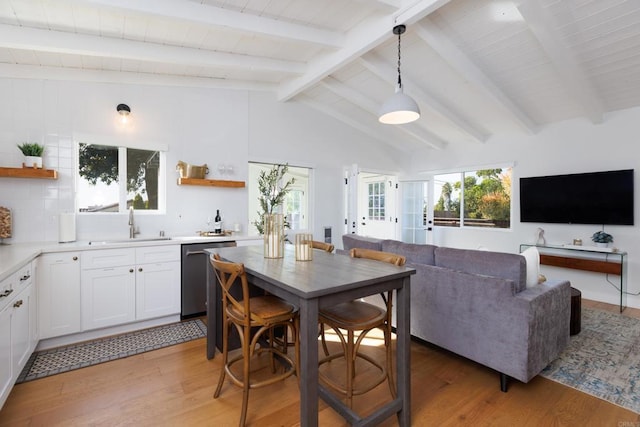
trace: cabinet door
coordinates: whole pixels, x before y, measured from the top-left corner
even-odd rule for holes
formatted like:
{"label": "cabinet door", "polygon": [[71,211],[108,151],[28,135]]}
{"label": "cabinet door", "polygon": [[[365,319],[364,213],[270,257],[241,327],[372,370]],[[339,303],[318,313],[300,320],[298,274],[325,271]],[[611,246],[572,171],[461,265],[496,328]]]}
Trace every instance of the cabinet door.
{"label": "cabinet door", "polygon": [[43,254],[38,259],[36,280],[38,284],[38,310],[40,339],[60,336],[81,331],[80,279],[80,255],[76,252],[65,252],[60,253]]}
{"label": "cabinet door", "polygon": [[117,267],[87,270],[82,270],[81,277],[82,288],[81,292],[82,312],[82,330],[88,330],[126,323],[135,320],[135,270],[133,266],[121,266]]}
{"label": "cabinet door", "polygon": [[11,314],[13,309],[12,306],[8,306],[1,310],[0,311],[0,408],[2,407],[13,385],[13,378],[11,350]]}
{"label": "cabinet door", "polygon": [[174,261],[172,262],[145,264],[139,265],[136,272],[136,318],[139,320],[152,318],[167,315],[176,314],[180,312],[180,261]]}
{"label": "cabinet door", "polygon": [[21,370],[25,365],[31,353],[30,336],[31,331],[30,318],[30,308],[33,296],[33,286],[30,285],[15,297],[14,301],[11,305],[12,310],[11,321],[11,338],[12,368],[15,379],[19,375]]}

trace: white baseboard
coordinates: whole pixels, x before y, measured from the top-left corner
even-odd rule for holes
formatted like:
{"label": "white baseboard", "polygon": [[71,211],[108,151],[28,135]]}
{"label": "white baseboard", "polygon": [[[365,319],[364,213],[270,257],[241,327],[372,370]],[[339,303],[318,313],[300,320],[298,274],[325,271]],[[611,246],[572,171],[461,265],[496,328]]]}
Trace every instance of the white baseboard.
{"label": "white baseboard", "polygon": [[180,321],[180,314],[175,314],[158,318],[110,327],[73,334],[57,337],[40,340],[36,347],[36,351],[44,350],[91,340],[134,331],[176,322]]}

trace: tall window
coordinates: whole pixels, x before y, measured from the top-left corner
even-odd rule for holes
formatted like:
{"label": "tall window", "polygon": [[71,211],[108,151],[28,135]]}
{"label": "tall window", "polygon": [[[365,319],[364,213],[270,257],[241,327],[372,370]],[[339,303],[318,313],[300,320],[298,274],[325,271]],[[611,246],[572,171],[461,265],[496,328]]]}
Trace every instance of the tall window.
{"label": "tall window", "polygon": [[378,182],[368,183],[368,219],[370,220],[385,221],[385,182],[383,181]]}
{"label": "tall window", "polygon": [[79,212],[93,213],[98,212],[125,212],[131,205],[137,210],[159,211],[161,204],[161,171],[164,167],[164,157],[162,152],[158,151],[103,145],[80,143],[78,147],[78,190],[77,197]]}
{"label": "tall window", "polygon": [[510,228],[511,206],[511,168],[497,168],[438,175],[434,176],[434,191],[437,198],[434,207],[434,222],[435,226],[462,227]]}

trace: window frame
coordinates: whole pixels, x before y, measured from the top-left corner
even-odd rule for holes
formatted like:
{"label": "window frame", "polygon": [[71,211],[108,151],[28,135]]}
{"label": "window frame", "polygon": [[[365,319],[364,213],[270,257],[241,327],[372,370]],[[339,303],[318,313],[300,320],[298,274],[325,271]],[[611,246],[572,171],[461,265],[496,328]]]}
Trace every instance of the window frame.
{"label": "window frame", "polygon": [[[127,180],[127,169],[126,165],[128,149],[143,150],[151,152],[157,152],[159,157],[158,174],[158,204],[157,209],[140,209],[136,210],[136,214],[149,215],[161,215],[166,214],[166,197],[167,191],[166,175],[167,153],[168,147],[163,144],[150,145],[137,143],[119,143],[104,138],[84,137],[74,137],[74,167],[75,189],[76,195],[74,202],[74,211],[79,215],[99,216],[102,215],[121,215],[128,212],[128,194],[126,186]],[[81,211],[79,193],[80,195],[79,187],[84,178],[80,176],[80,161],[79,156],[80,144],[96,145],[112,147],[118,150],[118,211],[99,211],[95,212]]]}
{"label": "window frame", "polygon": [[[500,230],[504,231],[513,229],[513,165],[499,165],[493,166],[468,167],[463,169],[447,171],[439,171],[431,176],[435,184],[438,176],[449,175],[460,175],[458,181],[453,181],[460,183],[460,188],[453,191],[460,195],[457,201],[459,205],[459,216],[454,218],[457,224],[453,225],[443,225],[436,222],[435,208],[439,200],[442,193],[436,194],[435,187],[432,198],[432,206],[434,218],[433,223],[434,227],[446,229],[460,229],[467,228],[477,230],[481,229],[494,230]],[[509,171],[510,188],[508,190],[509,204],[508,227],[477,225],[478,221],[473,221],[473,218],[467,218],[466,211],[467,207],[465,197],[466,188],[465,187],[467,177],[472,174],[478,179],[477,172],[485,170],[492,170],[493,169],[502,169],[499,175],[500,177],[505,171]]]}

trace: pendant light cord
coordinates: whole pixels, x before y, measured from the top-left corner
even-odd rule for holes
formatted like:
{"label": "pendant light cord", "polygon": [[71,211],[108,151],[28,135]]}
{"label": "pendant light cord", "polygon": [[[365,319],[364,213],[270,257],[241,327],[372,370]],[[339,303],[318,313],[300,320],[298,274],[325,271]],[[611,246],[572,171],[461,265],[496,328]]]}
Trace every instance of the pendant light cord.
{"label": "pendant light cord", "polygon": [[397,64],[398,78],[398,87],[402,89],[401,74],[401,32],[398,32],[398,60]]}

